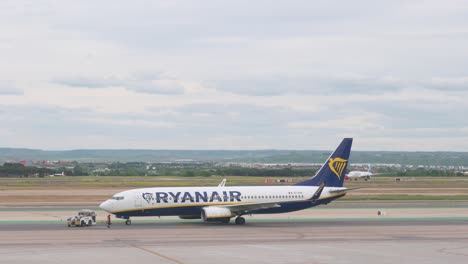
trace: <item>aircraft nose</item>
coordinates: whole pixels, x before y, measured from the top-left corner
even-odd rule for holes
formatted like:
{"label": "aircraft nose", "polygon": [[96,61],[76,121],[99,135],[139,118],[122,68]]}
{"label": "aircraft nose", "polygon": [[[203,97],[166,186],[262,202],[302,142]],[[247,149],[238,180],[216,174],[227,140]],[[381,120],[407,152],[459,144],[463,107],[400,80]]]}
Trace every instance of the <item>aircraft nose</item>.
{"label": "aircraft nose", "polygon": [[103,210],[109,212],[111,212],[112,208],[111,203],[109,200],[107,200],[103,202],[98,206]]}

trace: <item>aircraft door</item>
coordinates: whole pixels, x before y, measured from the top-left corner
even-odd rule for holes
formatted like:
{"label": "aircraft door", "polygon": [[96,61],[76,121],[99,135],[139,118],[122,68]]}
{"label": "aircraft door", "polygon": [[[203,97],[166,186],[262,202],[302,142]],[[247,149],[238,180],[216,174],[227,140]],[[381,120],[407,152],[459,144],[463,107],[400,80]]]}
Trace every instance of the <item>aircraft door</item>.
{"label": "aircraft door", "polygon": [[142,207],[142,198],[140,193],[136,193],[135,202],[135,207],[137,208]]}

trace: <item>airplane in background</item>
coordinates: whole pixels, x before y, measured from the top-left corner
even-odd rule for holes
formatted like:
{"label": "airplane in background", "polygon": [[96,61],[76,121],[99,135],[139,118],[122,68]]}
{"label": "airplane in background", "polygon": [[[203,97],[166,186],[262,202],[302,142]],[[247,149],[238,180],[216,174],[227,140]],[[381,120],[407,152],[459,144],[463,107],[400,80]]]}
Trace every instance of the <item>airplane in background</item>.
{"label": "airplane in background", "polygon": [[125,224],[131,225],[130,217],[153,216],[178,216],[182,219],[201,219],[205,222],[212,222],[229,223],[231,219],[235,217],[235,223],[239,225],[246,224],[243,215],[252,214],[262,214],[283,213],[301,210],[323,204],[327,204],[336,199],[343,197],[350,189],[343,187],[346,169],[348,164],[353,138],[345,138],[325,162],[314,177],[291,186],[224,186],[224,180],[218,187],[162,187],[134,189],[121,192],[116,194],[109,199],[100,204],[100,208],[114,215],[118,218],[126,219]]}
{"label": "airplane in background", "polygon": [[366,181],[370,179],[373,176],[379,175],[381,173],[372,173],[372,166],[373,165],[369,164],[368,169],[368,171],[352,171],[348,173],[345,177],[346,180],[352,180],[352,179],[356,180],[362,178],[366,180]]}
{"label": "airplane in background", "polygon": [[50,177],[61,176],[66,176],[63,170],[61,173],[57,173],[49,175]]}

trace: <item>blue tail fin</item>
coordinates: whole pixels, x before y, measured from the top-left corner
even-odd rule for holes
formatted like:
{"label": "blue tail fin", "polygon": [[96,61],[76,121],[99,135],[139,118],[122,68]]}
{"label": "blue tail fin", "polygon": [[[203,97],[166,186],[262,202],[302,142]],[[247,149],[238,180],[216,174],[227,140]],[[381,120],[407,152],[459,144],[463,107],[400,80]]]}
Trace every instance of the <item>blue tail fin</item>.
{"label": "blue tail fin", "polygon": [[353,138],[345,138],[337,148],[331,155],[323,165],[314,177],[308,180],[296,184],[294,185],[307,186],[320,186],[323,182],[328,187],[342,187],[344,180],[350,154]]}

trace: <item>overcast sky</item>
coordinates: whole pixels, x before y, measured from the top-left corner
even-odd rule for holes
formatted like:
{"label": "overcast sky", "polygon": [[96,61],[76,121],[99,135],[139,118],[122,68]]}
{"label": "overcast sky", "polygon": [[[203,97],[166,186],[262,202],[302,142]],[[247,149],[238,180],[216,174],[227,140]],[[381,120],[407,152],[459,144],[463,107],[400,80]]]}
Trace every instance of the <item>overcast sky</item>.
{"label": "overcast sky", "polygon": [[19,147],[49,149],[101,148],[188,149],[333,149],[343,137],[355,137],[354,150],[434,151],[468,151],[468,1],[414,1],[408,0],[370,1],[301,1],[219,0],[185,1],[52,0],[36,1],[2,0],[0,7],[0,147]]}

